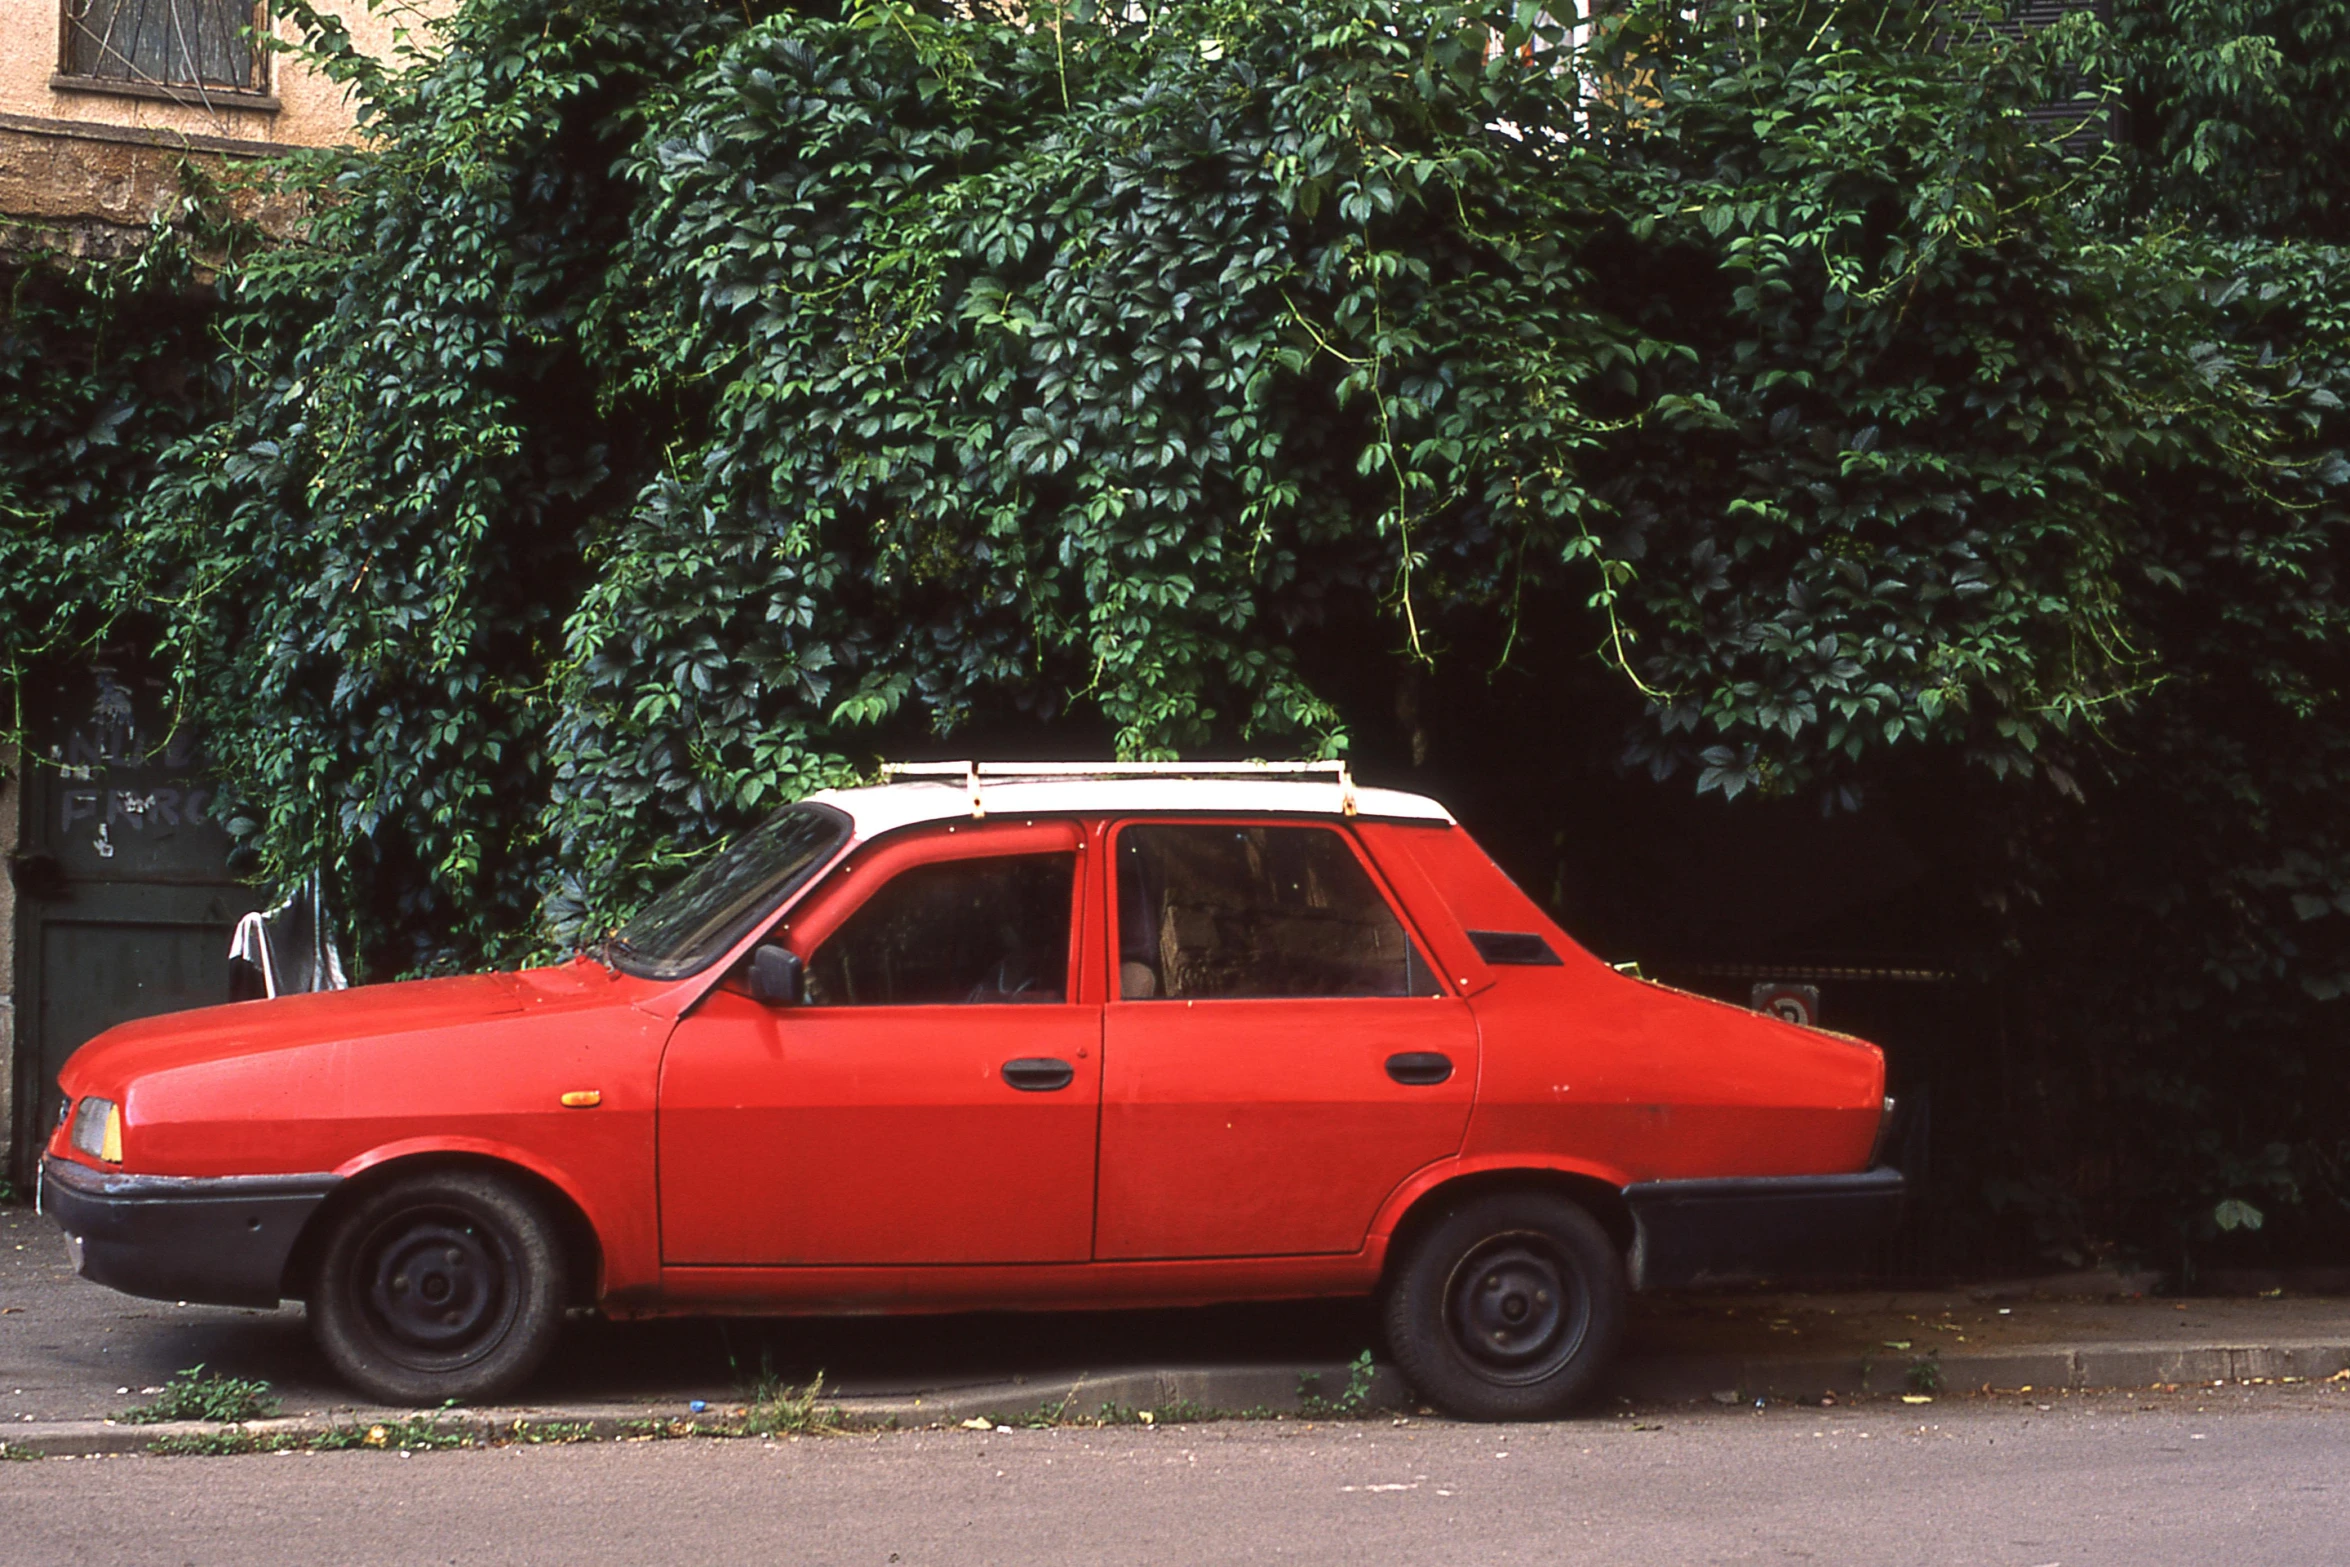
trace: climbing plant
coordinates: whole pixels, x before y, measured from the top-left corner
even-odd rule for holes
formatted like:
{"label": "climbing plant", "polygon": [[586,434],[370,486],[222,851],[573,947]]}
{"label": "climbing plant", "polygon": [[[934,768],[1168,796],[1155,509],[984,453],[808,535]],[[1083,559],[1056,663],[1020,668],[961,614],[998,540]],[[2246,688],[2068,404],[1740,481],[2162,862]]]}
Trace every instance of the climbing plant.
{"label": "climbing plant", "polygon": [[217,414],[220,376],[207,329],[213,312],[188,250],[169,229],[131,258],[73,267],[39,254],[0,276],[0,497],[0,739],[23,732],[25,683],[45,655],[70,652],[107,622],[106,606],[126,597],[119,540],[123,510],[155,473],[159,453]]}

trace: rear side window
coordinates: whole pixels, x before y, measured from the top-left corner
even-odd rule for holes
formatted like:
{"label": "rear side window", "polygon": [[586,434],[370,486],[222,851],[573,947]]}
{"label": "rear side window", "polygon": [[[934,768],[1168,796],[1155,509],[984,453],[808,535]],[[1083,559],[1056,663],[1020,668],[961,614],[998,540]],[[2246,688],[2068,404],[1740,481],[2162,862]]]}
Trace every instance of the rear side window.
{"label": "rear side window", "polygon": [[1394,914],[1339,833],[1321,827],[1183,824],[1127,826],[1118,836],[1119,994],[1125,1000],[1438,995],[1441,989]]}
{"label": "rear side window", "polygon": [[1059,1003],[1066,999],[1075,856],[1061,853],[947,861],[911,867],[892,878],[823,943],[807,967],[807,1002],[819,1006]]}

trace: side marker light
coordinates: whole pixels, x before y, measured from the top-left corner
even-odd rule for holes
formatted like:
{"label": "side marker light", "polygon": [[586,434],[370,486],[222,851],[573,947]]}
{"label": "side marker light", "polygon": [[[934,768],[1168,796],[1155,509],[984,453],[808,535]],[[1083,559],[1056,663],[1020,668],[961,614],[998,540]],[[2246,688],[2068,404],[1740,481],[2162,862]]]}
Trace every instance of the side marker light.
{"label": "side marker light", "polygon": [[602,1097],[600,1091],[591,1089],[566,1092],[560,1096],[560,1103],[566,1108],[589,1108],[599,1105]]}

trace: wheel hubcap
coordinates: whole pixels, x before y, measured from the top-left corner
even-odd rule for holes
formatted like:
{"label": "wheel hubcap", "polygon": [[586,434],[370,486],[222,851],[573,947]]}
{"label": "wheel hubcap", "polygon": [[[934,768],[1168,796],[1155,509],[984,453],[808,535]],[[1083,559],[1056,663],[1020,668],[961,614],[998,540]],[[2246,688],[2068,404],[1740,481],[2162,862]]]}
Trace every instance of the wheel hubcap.
{"label": "wheel hubcap", "polygon": [[441,1208],[417,1208],[389,1215],[376,1227],[359,1256],[360,1302],[382,1348],[390,1357],[416,1369],[448,1369],[480,1358],[501,1340],[519,1308],[513,1259],[505,1238],[463,1213]]}
{"label": "wheel hubcap", "polygon": [[1574,1272],[1544,1236],[1510,1235],[1492,1238],[1469,1252],[1455,1269],[1446,1290],[1445,1313],[1449,1337],[1471,1367],[1488,1380],[1511,1384],[1538,1382],[1558,1371],[1580,1348],[1589,1326],[1589,1301]]}

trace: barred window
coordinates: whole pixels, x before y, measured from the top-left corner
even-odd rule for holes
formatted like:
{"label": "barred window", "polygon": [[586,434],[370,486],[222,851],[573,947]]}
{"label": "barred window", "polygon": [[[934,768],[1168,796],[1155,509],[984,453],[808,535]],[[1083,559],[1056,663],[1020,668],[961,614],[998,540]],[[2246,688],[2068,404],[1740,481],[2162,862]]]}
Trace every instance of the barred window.
{"label": "barred window", "polygon": [[65,0],[65,74],[104,81],[255,92],[265,90],[265,57],[251,33],[265,24],[266,10],[254,0]]}

